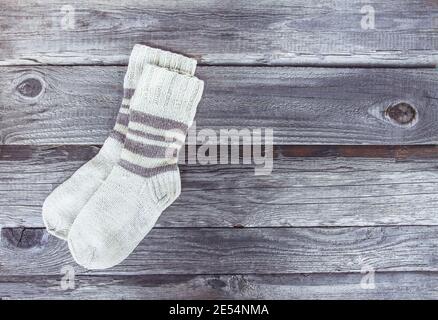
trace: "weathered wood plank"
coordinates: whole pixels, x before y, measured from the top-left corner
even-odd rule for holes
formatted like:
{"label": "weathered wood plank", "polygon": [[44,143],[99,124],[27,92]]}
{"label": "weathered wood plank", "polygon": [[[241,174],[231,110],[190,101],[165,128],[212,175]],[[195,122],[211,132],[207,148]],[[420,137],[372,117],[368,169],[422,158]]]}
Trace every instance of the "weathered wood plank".
{"label": "weathered wood plank", "polygon": [[[200,67],[198,74],[206,83],[206,89],[196,116],[197,131],[208,128],[218,133],[220,129],[242,129],[273,128],[275,144],[432,144],[438,142],[438,92],[438,74],[437,70],[417,69],[402,70],[396,69],[278,68],[236,67]],[[0,144],[97,144],[103,142],[112,126],[121,100],[124,67],[5,67],[0,74]],[[397,107],[388,108],[400,102],[408,103]]]}
{"label": "weathered wood plank", "polygon": [[67,289],[61,285],[63,275],[55,276],[16,276],[0,277],[0,298],[5,299],[146,299],[156,300],[173,299],[183,300],[188,299],[437,299],[438,276],[435,272],[422,273],[376,272],[374,276],[374,289],[369,283],[365,282],[364,274],[359,273],[276,275],[176,275],[93,276],[79,275],[75,277],[74,289]]}
{"label": "weathered wood plank", "polygon": [[[254,165],[198,165],[181,164],[183,193],[172,206],[166,210],[158,222],[158,227],[209,227],[328,226],[413,225],[438,225],[438,195],[437,182],[438,147],[420,146],[383,148],[359,147],[322,147],[278,146],[274,148],[272,175],[254,176]],[[98,151],[96,146],[0,146],[0,225],[7,227],[25,226],[30,227],[42,227],[41,207],[48,194]]]}
{"label": "weathered wood plank", "polygon": [[[438,227],[406,226],[402,227],[327,228],[247,228],[241,229],[225,228],[199,228],[153,229],[130,256],[121,264],[111,269],[87,272],[88,275],[99,274],[278,274],[305,273],[357,272],[370,267],[377,271],[438,271],[437,263]],[[49,235],[42,229],[11,229],[3,228],[1,232],[0,259],[0,275],[59,275],[62,269],[69,265],[75,269],[76,274],[84,274],[85,270],[75,265],[65,242]]]}
{"label": "weathered wood plank", "polygon": [[[126,63],[132,46],[137,42],[185,53],[197,58],[204,64],[227,64],[366,65],[431,66],[436,64],[438,55],[438,23],[436,19],[438,8],[436,2],[428,0],[410,1],[389,0],[385,1],[352,1],[336,0],[323,2],[303,0],[258,1],[242,0],[217,1],[213,0],[193,1],[189,0],[147,1],[127,0],[111,3],[101,0],[78,0],[68,3],[58,0],[32,0],[20,1],[2,0],[2,14],[0,18],[0,63],[4,65],[11,64],[113,64]],[[370,5],[375,12],[375,28],[366,30],[361,27],[361,21],[370,11]]]}

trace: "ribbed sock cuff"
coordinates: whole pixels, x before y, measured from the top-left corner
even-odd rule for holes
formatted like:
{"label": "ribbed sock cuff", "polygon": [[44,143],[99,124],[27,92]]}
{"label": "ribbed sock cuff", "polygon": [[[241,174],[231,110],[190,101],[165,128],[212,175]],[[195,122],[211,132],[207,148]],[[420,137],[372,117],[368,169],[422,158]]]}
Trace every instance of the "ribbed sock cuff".
{"label": "ribbed sock cuff", "polygon": [[195,77],[181,74],[169,70],[152,65],[148,65],[144,67],[143,72],[137,85],[136,91],[131,101],[131,106],[132,110],[147,113],[152,115],[177,121],[189,126],[191,125],[196,112],[197,106],[201,98],[204,86],[204,82]]}
{"label": "ribbed sock cuff", "polygon": [[171,52],[162,50],[157,48],[152,48],[144,45],[136,44],[133,49],[132,54],[133,59],[143,60],[145,63],[155,65],[159,67],[166,68],[172,71],[193,76],[195,72],[197,63],[196,59],[189,58],[185,56]]}
{"label": "ribbed sock cuff", "polygon": [[193,76],[195,72],[197,63],[196,59],[189,58],[182,55],[143,45],[136,44],[133,49],[129,60],[128,69],[125,78],[125,87],[134,88],[138,80],[145,65],[153,65],[164,68],[182,74]]}

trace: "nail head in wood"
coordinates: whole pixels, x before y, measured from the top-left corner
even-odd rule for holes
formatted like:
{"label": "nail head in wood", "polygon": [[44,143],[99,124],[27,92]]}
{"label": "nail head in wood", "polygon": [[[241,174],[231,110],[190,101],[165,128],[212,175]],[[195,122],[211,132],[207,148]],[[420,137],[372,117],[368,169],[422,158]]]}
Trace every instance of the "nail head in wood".
{"label": "nail head in wood", "polygon": [[401,102],[396,104],[392,105],[386,109],[385,114],[391,121],[397,124],[402,125],[413,125],[417,117],[417,110],[412,106],[408,103],[404,102]]}

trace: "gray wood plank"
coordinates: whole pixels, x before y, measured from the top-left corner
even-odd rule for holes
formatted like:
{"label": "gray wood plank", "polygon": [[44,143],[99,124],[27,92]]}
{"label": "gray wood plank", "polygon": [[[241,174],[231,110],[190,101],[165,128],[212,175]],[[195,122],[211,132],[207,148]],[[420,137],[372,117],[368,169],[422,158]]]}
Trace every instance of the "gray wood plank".
{"label": "gray wood plank", "polygon": [[[181,164],[182,182],[182,194],[173,205],[164,212],[158,222],[157,227],[273,227],[403,225],[438,225],[438,217],[436,213],[438,206],[437,173],[438,156],[437,147],[398,147],[391,149],[368,147],[320,147],[278,146],[274,148],[273,170],[270,176],[254,176],[254,165],[198,165]],[[98,146],[1,146],[0,151],[0,225],[7,227],[25,226],[30,227],[42,227],[41,208],[44,200],[52,190],[66,179],[78,168],[98,152]]]}
{"label": "gray wood plank", "polygon": [[[34,1],[20,1],[2,0],[2,14],[0,18],[0,63],[4,65],[11,64],[113,64],[126,63],[132,46],[136,43],[143,43],[184,53],[194,57],[204,64],[269,64],[316,65],[364,65],[431,66],[436,64],[438,55],[438,23],[436,19],[438,8],[435,2],[430,0],[408,1],[339,1],[311,2],[306,0],[254,1],[247,0],[205,1],[180,0],[152,1],[123,0],[113,4],[103,0],[78,0],[68,3],[58,0]],[[360,11],[365,5],[374,7],[376,28],[365,30],[360,26],[365,13]]]}
{"label": "gray wood plank", "polygon": [[437,262],[438,227],[405,226],[407,227],[381,227],[307,228],[191,228],[153,229],[130,256],[121,264],[111,269],[89,272],[75,265],[65,242],[49,235],[42,229],[13,229],[3,228],[1,232],[0,259],[0,275],[59,275],[62,269],[71,265],[77,274],[180,274],[279,274],[349,272],[359,272],[365,268],[370,267],[377,271],[407,271],[438,272]]}
{"label": "gray wood plank", "polygon": [[374,276],[374,288],[365,281],[364,274],[359,273],[275,275],[143,275],[125,276],[121,275],[105,276],[93,276],[79,275],[74,278],[74,289],[69,289],[62,286],[63,274],[55,276],[22,276],[0,277],[0,298],[7,299],[148,299],[156,300],[171,299],[188,299],[437,299],[438,278],[437,273],[430,273],[414,272],[410,273],[388,272],[376,272]]}
{"label": "gray wood plank", "polygon": [[[199,67],[198,76],[207,82],[205,93],[197,112],[196,121],[197,132],[203,129],[211,129],[218,134],[221,129],[242,129],[273,128],[275,144],[432,144],[438,142],[438,95],[436,89],[438,85],[438,71],[423,69],[351,69],[321,68]],[[0,144],[94,144],[103,142],[112,126],[121,100],[124,67],[4,67],[0,76]]]}

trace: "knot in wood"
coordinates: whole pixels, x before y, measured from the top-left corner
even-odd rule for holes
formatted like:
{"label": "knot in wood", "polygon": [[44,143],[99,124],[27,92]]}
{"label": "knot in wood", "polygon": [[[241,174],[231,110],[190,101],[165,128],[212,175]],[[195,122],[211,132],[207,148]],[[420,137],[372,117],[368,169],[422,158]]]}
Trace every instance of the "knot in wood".
{"label": "knot in wood", "polygon": [[1,228],[1,242],[3,246],[12,247],[10,248],[30,249],[36,247],[40,247],[44,245],[47,241],[47,235],[43,229],[37,229],[15,228]]}
{"label": "knot in wood", "polygon": [[23,96],[30,98],[32,98],[36,97],[40,94],[43,89],[43,85],[39,79],[33,78],[29,78],[24,80],[17,86],[17,91]]}
{"label": "knot in wood", "polygon": [[409,104],[404,102],[402,102],[393,105],[387,108],[385,112],[386,116],[388,117],[394,122],[400,125],[408,125],[413,123],[417,116],[417,112],[415,108]]}

